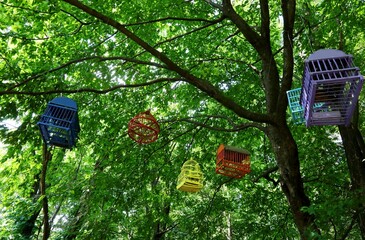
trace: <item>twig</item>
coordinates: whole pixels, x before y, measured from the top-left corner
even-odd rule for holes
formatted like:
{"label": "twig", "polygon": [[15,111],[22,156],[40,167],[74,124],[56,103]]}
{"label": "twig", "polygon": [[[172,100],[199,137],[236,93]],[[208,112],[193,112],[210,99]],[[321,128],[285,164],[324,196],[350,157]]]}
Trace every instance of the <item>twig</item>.
{"label": "twig", "polygon": [[234,179],[235,178],[229,178],[225,181],[224,181],[216,188],[214,193],[210,201],[209,205],[204,214],[204,216],[208,214],[212,208],[214,200],[217,194],[221,188],[224,184],[228,183]]}
{"label": "twig", "polygon": [[353,216],[350,224],[345,230],[343,236],[339,239],[343,240],[347,239],[348,236],[356,222],[357,216],[358,218],[359,213],[360,212],[356,211]]}
{"label": "twig", "polygon": [[[199,116],[191,117],[177,119],[169,120],[164,120],[158,121],[163,123],[170,122],[176,122],[181,121],[186,122],[205,128],[216,131],[231,132],[237,132],[251,127],[256,128],[264,132],[266,131],[266,129],[262,124],[256,123],[244,123],[239,125],[235,124],[232,120],[226,117],[217,115],[203,115]],[[223,128],[210,126],[204,123],[197,121],[191,120],[194,118],[198,118],[200,117],[206,117],[207,119],[216,118],[223,118],[230,122],[233,128],[229,129],[230,128]]]}
{"label": "twig", "polygon": [[274,179],[270,177],[270,174],[278,170],[278,166],[273,166],[275,167],[272,167],[266,170],[254,179],[253,182],[258,182],[260,178],[264,178],[269,181],[273,183],[276,188],[277,184],[278,186],[279,180],[274,180]]}

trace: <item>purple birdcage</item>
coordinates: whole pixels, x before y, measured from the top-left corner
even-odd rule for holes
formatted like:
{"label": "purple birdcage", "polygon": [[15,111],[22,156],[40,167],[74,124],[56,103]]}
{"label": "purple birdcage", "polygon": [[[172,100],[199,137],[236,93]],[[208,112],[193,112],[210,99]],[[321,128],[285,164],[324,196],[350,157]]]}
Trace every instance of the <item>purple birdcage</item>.
{"label": "purple birdcage", "polygon": [[359,68],[353,65],[353,60],[352,56],[346,54],[340,50],[324,49],[315,52],[309,56],[305,63],[301,96],[301,104],[304,110],[304,115],[306,126],[319,125],[349,125],[363,84],[363,77],[360,73]]}

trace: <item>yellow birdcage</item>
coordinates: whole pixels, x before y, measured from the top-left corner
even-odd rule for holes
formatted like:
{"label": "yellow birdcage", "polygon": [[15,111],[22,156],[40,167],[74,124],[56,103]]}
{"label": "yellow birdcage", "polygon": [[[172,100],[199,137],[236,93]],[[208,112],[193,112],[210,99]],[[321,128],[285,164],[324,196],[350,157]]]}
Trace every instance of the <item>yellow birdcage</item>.
{"label": "yellow birdcage", "polygon": [[190,192],[198,192],[203,186],[203,175],[197,162],[193,160],[187,160],[183,165],[181,169],[181,172],[178,177],[177,185],[177,189],[181,191]]}

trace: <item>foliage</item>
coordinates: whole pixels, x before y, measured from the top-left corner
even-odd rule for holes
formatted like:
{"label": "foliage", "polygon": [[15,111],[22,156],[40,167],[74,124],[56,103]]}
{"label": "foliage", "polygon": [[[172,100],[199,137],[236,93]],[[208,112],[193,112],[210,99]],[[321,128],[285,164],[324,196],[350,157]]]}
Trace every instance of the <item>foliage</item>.
{"label": "foliage", "polygon": [[[36,124],[48,101],[62,94],[78,102],[81,130],[76,148],[69,150],[55,148],[48,169],[46,182],[51,224],[51,239],[204,239],[298,239],[299,234],[289,207],[280,186],[280,172],[276,171],[275,155],[267,137],[256,128],[243,128],[244,124],[251,123],[186,81],[182,76],[119,31],[64,1],[4,1],[0,2],[0,79],[0,120],[13,119],[21,125],[14,130],[0,126],[0,140],[7,146],[1,154],[0,177],[0,229],[0,239],[41,238],[43,214],[40,210],[42,199],[38,187],[42,164],[42,141]],[[232,22],[223,17],[219,8],[213,7],[221,1],[146,1],[82,1],[82,3],[111,18],[171,59],[175,64],[200,79],[206,80],[236,103],[254,112],[265,113],[267,107],[263,84],[262,65],[258,54]],[[316,217],[316,223],[322,231],[322,239],[339,239],[351,225],[349,239],[360,238],[360,233],[353,223],[356,205],[361,199],[350,191],[350,180],[342,147],[334,142],[332,137],[339,133],[334,127],[317,127],[308,129],[303,126],[289,125],[298,146],[305,189],[312,204],[302,210]],[[293,86],[299,87],[303,62],[310,53],[320,48],[336,48],[340,45],[338,23],[344,35],[343,39],[346,52],[353,54],[358,65],[364,67],[361,60],[365,55],[363,43],[364,31],[359,17],[365,14],[362,1],[316,1],[308,3],[298,1],[294,39],[295,65]],[[251,151],[252,172],[239,181],[215,174],[215,152],[220,143],[241,147]],[[158,141],[149,145],[138,145],[127,137],[128,121],[138,113],[148,109],[159,121],[161,130]],[[176,181],[182,164],[191,157],[199,162],[204,174],[204,188],[198,193],[192,194],[176,191]],[[280,3],[270,1],[270,33],[273,52],[282,52],[282,16]],[[260,26],[259,3],[255,1],[233,1],[235,10],[256,30]],[[38,211],[30,236],[24,235],[24,227]],[[284,62],[280,53],[275,57],[282,75]],[[269,174],[263,175],[269,169],[275,169]]]}

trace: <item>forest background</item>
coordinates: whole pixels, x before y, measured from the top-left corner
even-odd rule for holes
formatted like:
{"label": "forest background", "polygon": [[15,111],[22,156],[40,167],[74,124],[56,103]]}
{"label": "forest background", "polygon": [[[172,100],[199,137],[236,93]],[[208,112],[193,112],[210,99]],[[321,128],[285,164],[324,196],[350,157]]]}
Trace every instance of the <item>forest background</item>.
{"label": "forest background", "polygon": [[[292,124],[285,91],[300,87],[305,59],[318,49],[339,49],[354,56],[355,65],[364,70],[365,46],[364,36],[365,4],[363,0],[270,1],[266,0],[194,0],[84,1],[68,0],[61,1],[1,0],[0,5],[0,120],[13,122],[15,127],[2,122],[0,134],[2,142],[0,172],[0,239],[299,239],[365,239],[365,177],[363,94],[350,126],[316,126],[308,128]],[[37,124],[48,102],[58,96],[68,96],[78,103],[81,130],[76,147],[71,150],[55,148],[50,161],[45,164],[40,133]],[[251,173],[238,180],[215,174],[215,154],[220,143],[244,148],[251,152]],[[161,129],[158,141],[148,145],[138,145],[127,136],[128,121],[138,113],[148,110],[158,119]],[[197,160],[204,174],[204,189],[194,194],[176,191],[176,183],[182,164],[189,159]],[[45,182],[46,195],[41,193],[42,178]]]}

